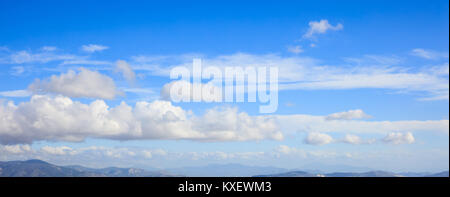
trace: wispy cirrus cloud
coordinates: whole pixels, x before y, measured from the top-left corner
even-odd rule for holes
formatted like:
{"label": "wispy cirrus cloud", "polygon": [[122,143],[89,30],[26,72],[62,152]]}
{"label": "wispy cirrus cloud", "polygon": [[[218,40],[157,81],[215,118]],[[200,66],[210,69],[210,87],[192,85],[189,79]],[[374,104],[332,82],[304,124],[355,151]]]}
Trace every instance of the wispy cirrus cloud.
{"label": "wispy cirrus cloud", "polygon": [[98,60],[93,60],[81,58],[77,58],[79,59],[68,60],[64,60],[60,65],[84,65],[82,66],[91,65],[112,65],[112,63],[108,61]]}
{"label": "wispy cirrus cloud", "polygon": [[433,132],[448,135],[449,121],[447,120],[427,120],[423,121],[415,120],[393,121],[378,121],[356,120],[338,120],[332,121],[326,120],[326,116],[317,116],[302,114],[295,114],[291,115],[274,115],[281,130],[285,133],[291,133],[304,132],[309,133],[313,132],[324,133],[357,134],[371,134],[386,135],[387,133],[398,132],[406,133],[407,132]]}
{"label": "wispy cirrus cloud", "polygon": [[0,96],[5,97],[28,97],[32,95],[32,93],[30,91],[26,90],[11,90],[9,91],[0,91]]}
{"label": "wispy cirrus cloud", "polygon": [[9,64],[16,65],[17,68],[26,66],[30,67],[36,64],[44,64],[48,67],[54,66],[55,61],[59,66],[74,65],[85,66],[89,66],[93,65],[96,66],[100,65],[109,66],[114,64],[108,61],[91,59],[91,56],[73,54],[67,53],[55,47],[51,46],[45,46],[34,52],[30,50],[25,50],[15,51],[9,50],[4,53],[0,54],[0,62],[5,64]]}
{"label": "wispy cirrus cloud", "polygon": [[17,51],[19,52],[14,52],[11,54],[6,58],[8,63],[14,64],[33,63],[35,62],[40,63],[45,63],[53,61],[69,60],[73,60],[78,58],[77,56],[68,54],[58,54],[51,52],[46,51],[37,53],[33,53],[26,51]]}
{"label": "wispy cirrus cloud", "polygon": [[[448,63],[431,67],[427,66],[416,67],[400,66],[404,60],[395,56],[366,55],[362,57],[354,58],[346,58],[344,62],[336,65],[328,65],[322,60],[306,57],[286,57],[275,54],[258,55],[242,53],[218,56],[214,57],[203,57],[202,62],[204,67],[211,66],[215,66],[221,69],[232,66],[242,66],[240,67],[253,66],[258,67],[275,66],[279,68],[279,90],[337,90],[360,89],[364,88],[393,90],[404,93],[412,92],[420,94],[418,100],[447,100],[449,91],[448,70]],[[136,71],[145,72],[151,75],[162,76],[169,76],[170,70],[177,66],[192,68],[192,57],[198,57],[195,55],[183,55],[179,56],[151,57],[139,56],[139,61],[133,61],[129,62],[130,66]]]}
{"label": "wispy cirrus cloud", "polygon": [[290,52],[295,54],[299,54],[303,52],[304,52],[304,51],[301,46],[297,45],[295,46],[290,46],[286,49]]}
{"label": "wispy cirrus cloud", "polygon": [[83,45],[81,48],[82,50],[86,52],[91,53],[99,51],[102,51],[108,49],[109,47],[101,45],[93,44],[89,44],[87,45]]}
{"label": "wispy cirrus cloud", "polygon": [[420,48],[416,48],[411,51],[411,55],[412,55],[426,59],[433,60],[441,59],[444,58],[448,58],[448,52],[438,52],[433,50],[429,50]]}
{"label": "wispy cirrus cloud", "polygon": [[54,46],[45,46],[41,47],[41,50],[49,52],[54,51],[56,51],[58,48]]}
{"label": "wispy cirrus cloud", "polygon": [[135,72],[133,70],[127,62],[123,60],[119,60],[115,62],[117,63],[116,64],[115,71],[121,73],[122,75],[127,81],[132,82],[135,80],[136,76]]}

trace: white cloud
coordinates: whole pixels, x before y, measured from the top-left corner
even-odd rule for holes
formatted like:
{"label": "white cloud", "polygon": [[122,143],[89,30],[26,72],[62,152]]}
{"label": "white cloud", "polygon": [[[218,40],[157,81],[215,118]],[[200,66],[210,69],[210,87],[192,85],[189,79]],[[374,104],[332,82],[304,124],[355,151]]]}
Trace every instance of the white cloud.
{"label": "white cloud", "polygon": [[12,72],[11,70],[10,74],[14,76],[19,76],[23,74],[24,72],[25,74],[26,69],[25,71],[25,67],[21,66],[15,66],[11,67]]}
{"label": "white cloud", "polygon": [[335,31],[341,30],[343,29],[343,25],[340,23],[334,26],[330,24],[329,24],[328,20],[323,19],[319,21],[310,21],[309,24],[309,28],[305,34],[302,36],[305,38],[311,38],[315,36],[313,35],[320,34],[324,34],[328,31],[330,30]]}
{"label": "white cloud", "polygon": [[169,102],[165,101],[143,102],[137,102],[134,108],[123,102],[115,107],[109,107],[104,101],[98,100],[88,104],[82,104],[67,97],[59,96],[53,97],[41,95],[34,95],[29,102],[20,103],[18,106],[11,102],[0,105],[0,144],[29,143],[42,140],[79,142],[89,137],[96,138],[128,140],[168,139],[181,140],[214,141],[238,141],[272,139],[277,140],[283,139],[283,135],[278,129],[274,119],[270,117],[260,116],[250,116],[244,112],[238,112],[236,108],[210,109],[202,116],[195,116],[179,107],[174,106]]}
{"label": "white cloud", "polygon": [[440,65],[434,66],[433,66],[427,71],[431,73],[432,73],[432,74],[440,76],[444,76],[449,75],[449,64],[448,62]]}
{"label": "white cloud", "polygon": [[80,68],[80,72],[76,72],[71,70],[58,76],[54,75],[47,79],[43,80],[36,79],[29,87],[29,90],[36,93],[51,93],[60,94],[72,97],[87,98],[92,98],[113,99],[116,95],[120,95],[122,93],[117,90],[114,82],[111,78],[96,71],[91,71],[84,68]]}
{"label": "white cloud", "polygon": [[297,114],[295,115],[274,115],[282,131],[286,133],[305,132],[334,133],[342,133],[346,134],[350,133],[357,134],[381,134],[385,135],[386,133],[402,131],[403,132],[434,132],[448,135],[449,131],[449,120],[427,120],[421,121],[417,120],[395,121],[375,121],[353,120],[343,120],[329,121],[325,119],[325,116],[317,116]]}
{"label": "white cloud", "polygon": [[374,138],[370,139],[366,139],[368,140],[363,139],[359,136],[352,134],[347,134],[343,137],[345,138],[338,139],[334,139],[330,136],[326,134],[322,133],[312,132],[308,134],[308,136],[304,139],[305,143],[313,145],[321,145],[333,143],[343,143],[357,145],[368,144],[372,144],[376,142],[378,141]]}
{"label": "white cloud", "polygon": [[305,143],[313,145],[323,145],[331,143],[333,140],[334,139],[330,136],[326,134],[322,133],[314,132],[312,132],[308,134],[304,141]]}
{"label": "white cloud", "polygon": [[73,55],[59,54],[52,53],[51,51],[46,51],[39,53],[33,53],[25,51],[19,51],[11,54],[8,59],[9,59],[9,63],[15,64],[32,63],[36,62],[41,63],[45,63],[53,61],[64,60],[71,60],[79,58],[79,57]]}
{"label": "white cloud", "polygon": [[91,53],[98,51],[102,51],[108,49],[109,47],[101,45],[91,44],[87,45],[83,45],[82,48],[83,51]]}
{"label": "white cloud", "polygon": [[156,155],[157,156],[165,156],[169,153],[165,150],[161,149],[156,149],[152,150],[143,150],[141,151],[144,157],[147,158],[152,158]]}
{"label": "white cloud", "polygon": [[65,146],[54,147],[48,146],[44,146],[41,148],[41,152],[42,151],[49,154],[56,155],[61,155],[74,154],[73,149],[69,147]]}
{"label": "white cloud", "polygon": [[51,46],[43,46],[41,49],[41,50],[49,52],[57,50],[57,47]]}
{"label": "white cloud", "polygon": [[427,50],[419,48],[418,48],[411,50],[411,55],[412,55],[426,59],[434,60],[442,58],[448,58],[448,52],[446,53],[439,52],[431,50]]}
{"label": "white cloud", "polygon": [[371,117],[363,112],[363,110],[359,109],[355,109],[357,110],[351,110],[344,112],[340,112],[331,114],[327,116],[326,115],[326,120],[345,120],[362,119],[366,119]]}
{"label": "white cloud", "polygon": [[[434,67],[424,66],[419,69],[399,66],[396,65],[403,61],[402,59],[390,56],[386,57],[373,55],[367,55],[360,58],[348,58],[344,65],[321,65],[319,60],[311,58],[294,56],[295,57],[284,57],[274,54],[256,55],[241,53],[220,56],[209,58],[202,58],[202,64],[204,67],[215,66],[223,69],[228,66],[239,66],[243,67],[250,66],[258,67],[263,66],[277,66],[279,69],[279,90],[338,90],[367,88],[395,90],[400,93],[415,92],[423,100],[431,99],[438,100],[448,100],[449,84],[448,77],[445,66],[438,66],[442,70],[438,70]],[[184,58],[178,56],[174,57],[166,57],[161,60],[160,58],[140,57],[140,59],[147,59],[146,63],[131,62],[133,69],[148,72],[153,75],[160,76],[169,76],[170,69],[179,66],[190,68],[192,67],[192,58]]]}
{"label": "white cloud", "polygon": [[[333,142],[360,143],[368,143],[372,140],[362,140],[357,137],[347,136],[342,140],[335,140],[326,133],[337,132],[347,134],[385,134],[399,131],[408,132],[435,132],[448,134],[449,126],[449,120],[407,121],[381,121],[341,120],[329,121],[323,116],[301,115],[269,115],[251,116],[244,112],[240,112],[235,108],[215,108],[207,110],[203,115],[197,116],[166,101],[142,102],[137,102],[134,107],[122,102],[119,106],[111,107],[101,100],[94,101],[88,104],[84,104],[63,96],[34,95],[29,102],[24,102],[17,105],[12,102],[2,102],[0,106],[0,143],[5,144],[30,143],[37,141],[61,141],[78,142],[90,138],[97,138],[119,140],[147,140],[152,139],[210,141],[239,141],[271,139],[276,140],[282,140],[285,134],[297,132],[305,132],[309,133],[305,142],[312,144],[325,144]],[[389,137],[383,141],[394,141]]]}
{"label": "white cloud", "polygon": [[280,145],[276,148],[275,149],[275,154],[279,157],[280,155],[278,153],[285,155],[293,155],[302,157],[306,157],[307,156],[307,152],[303,150],[291,147],[284,145]]}
{"label": "white cloud", "polygon": [[128,63],[127,62],[122,60],[118,60],[116,63],[116,71],[122,73],[123,76],[126,80],[131,82],[135,80],[135,73]]}
{"label": "white cloud", "polygon": [[110,65],[113,63],[106,61],[92,60],[79,58],[77,59],[71,60],[67,60],[63,61],[60,65]]}
{"label": "white cloud", "polygon": [[415,142],[415,139],[412,133],[410,132],[406,132],[408,133],[388,133],[388,135],[382,140],[386,143],[395,144],[395,145],[400,144],[411,144]]}
{"label": "white cloud", "polygon": [[123,88],[123,91],[128,92],[129,92],[137,94],[155,94],[155,93],[154,89],[150,88]]}
{"label": "white cloud", "polygon": [[359,145],[360,144],[372,144],[376,142],[376,139],[363,140],[362,138],[356,135],[350,134],[346,134],[345,136],[340,142],[351,144]]}
{"label": "white cloud", "polygon": [[27,90],[13,90],[11,91],[2,91],[0,92],[0,96],[7,97],[27,97],[31,96],[31,92]]}
{"label": "white cloud", "polygon": [[10,145],[0,146],[0,152],[3,151],[10,154],[21,154],[28,153],[32,151],[31,146],[26,144],[25,145],[19,144],[15,144],[17,145]]}
{"label": "white cloud", "polygon": [[360,144],[362,143],[362,139],[358,136],[349,134],[347,134],[342,141],[346,143],[353,144]]}
{"label": "white cloud", "polygon": [[303,52],[304,52],[304,51],[301,46],[297,46],[299,45],[295,46],[290,46],[288,47],[288,51],[295,54],[299,54]]}
{"label": "white cloud", "polygon": [[[0,54],[0,61],[9,64],[29,64],[34,63],[32,64],[40,63],[42,64],[57,61],[61,61],[60,65],[85,65],[83,66],[90,65],[112,65],[112,63],[107,61],[97,60],[90,60],[88,56],[79,56],[77,55],[60,53],[56,47],[46,46],[39,49],[38,52],[34,52],[26,50],[16,51],[5,51],[8,53]],[[17,68],[22,67],[22,68],[25,66],[21,65],[20,66],[16,66]]]}

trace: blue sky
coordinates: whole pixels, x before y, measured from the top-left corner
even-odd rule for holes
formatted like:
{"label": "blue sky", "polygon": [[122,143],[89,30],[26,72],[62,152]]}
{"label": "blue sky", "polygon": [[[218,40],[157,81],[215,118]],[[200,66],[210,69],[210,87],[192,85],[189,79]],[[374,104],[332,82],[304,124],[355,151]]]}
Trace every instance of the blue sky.
{"label": "blue sky", "polygon": [[[385,170],[422,171],[448,170],[448,128],[449,108],[448,93],[449,1],[385,1],[243,2],[237,1],[209,2],[205,1],[152,3],[148,2],[70,1],[2,1],[0,7],[0,116],[3,121],[0,127],[0,160],[39,158],[61,164],[79,164],[91,166],[128,165],[146,168],[178,167],[182,165],[205,165],[211,163],[237,163],[295,168],[310,164],[341,164]],[[220,67],[242,62],[239,66],[260,65],[280,66],[280,85],[278,109],[275,114],[262,114],[258,112],[259,103],[178,103],[162,100],[160,92],[170,81],[166,72],[176,65],[190,65],[193,58],[202,58],[205,63]],[[190,132],[153,118],[165,115],[169,111],[179,118],[189,118],[176,124]],[[234,137],[218,137],[205,128],[224,123],[218,132],[220,136],[230,132]],[[102,102],[109,107],[99,120],[89,121],[82,117],[100,117],[92,114],[103,107]],[[148,115],[138,115],[138,102],[145,102]],[[118,110],[122,103],[133,110],[131,114]],[[118,59],[126,62],[125,70],[118,69]]]}

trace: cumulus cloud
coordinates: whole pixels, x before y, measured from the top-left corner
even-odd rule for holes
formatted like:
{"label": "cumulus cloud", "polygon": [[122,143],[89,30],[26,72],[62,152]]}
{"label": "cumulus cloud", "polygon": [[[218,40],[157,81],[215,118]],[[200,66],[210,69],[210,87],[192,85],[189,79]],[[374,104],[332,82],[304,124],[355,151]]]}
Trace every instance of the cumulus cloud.
{"label": "cumulus cloud", "polygon": [[172,139],[178,140],[217,141],[238,141],[272,139],[277,140],[284,139],[282,134],[278,129],[274,118],[263,116],[250,116],[244,112],[238,112],[236,108],[210,109],[202,116],[195,116],[179,107],[174,106],[169,102],[165,101],[143,102],[137,102],[134,107],[130,106],[123,102],[115,107],[109,107],[103,100],[96,100],[87,105],[63,96],[33,95],[30,101],[21,103],[17,105],[11,102],[0,105],[0,143],[5,144],[30,143],[41,140],[79,142],[89,137],[94,138],[125,140]]}
{"label": "cumulus cloud", "polygon": [[400,133],[396,132],[398,133],[388,133],[386,137],[383,138],[383,141],[386,143],[398,145],[399,144],[411,144],[415,142],[415,139],[412,133],[410,132],[404,133]]}
{"label": "cumulus cloud", "polygon": [[372,117],[368,115],[363,112],[363,110],[359,109],[355,109],[357,110],[351,110],[344,112],[340,112],[331,114],[325,117],[326,120],[347,120],[360,119],[364,119]]}
{"label": "cumulus cloud", "polygon": [[123,60],[118,60],[116,63],[116,72],[117,72],[121,73],[126,80],[130,82],[132,82],[134,81],[136,76],[135,77],[135,72],[133,70],[127,62]]}
{"label": "cumulus cloud", "polygon": [[[449,120],[409,121],[371,121],[355,120],[351,121],[343,120],[327,121],[324,116],[300,115],[267,115],[251,116],[244,112],[240,112],[235,108],[213,108],[208,110],[202,115],[195,115],[167,101],[137,102],[133,107],[123,102],[117,106],[111,107],[101,100],[97,100],[88,104],[84,104],[64,96],[33,95],[29,101],[16,104],[12,102],[0,102],[0,143],[5,144],[30,143],[37,141],[60,141],[79,142],[89,138],[97,138],[119,140],[148,140],[153,139],[211,141],[239,141],[271,139],[276,140],[282,140],[285,134],[296,132],[305,132],[310,133],[304,141],[309,144],[327,144],[333,142],[342,142],[354,144],[362,144],[372,142],[350,135],[341,140],[335,140],[327,134],[334,132],[348,134],[379,134],[394,133],[398,131],[411,132],[438,132],[448,134],[449,126]],[[396,143],[395,139],[404,136],[399,134],[391,134],[382,141]],[[405,133],[405,139],[410,141],[412,135]]]}
{"label": "cumulus cloud", "polygon": [[326,134],[322,133],[314,132],[312,132],[308,134],[304,141],[306,144],[317,145],[323,145],[328,144],[332,142],[333,142],[333,138],[330,136]]}
{"label": "cumulus cloud", "polygon": [[108,49],[109,47],[101,45],[91,44],[87,45],[83,45],[82,48],[83,51],[91,53],[98,51],[102,51]]}
{"label": "cumulus cloud", "polygon": [[93,98],[112,99],[121,94],[121,92],[117,90],[114,82],[111,78],[96,71],[92,71],[81,67],[79,73],[71,70],[58,76],[54,75],[47,79],[42,80],[36,79],[33,83],[29,85],[28,89],[35,93],[51,93],[60,94],[71,97],[84,98]]}
{"label": "cumulus cloud", "polygon": [[412,55],[426,59],[434,60],[442,58],[448,58],[448,51],[447,53],[443,53],[431,50],[427,50],[420,48],[416,48],[411,51],[411,55]]}
{"label": "cumulus cloud", "polygon": [[[146,140],[153,139],[211,141],[238,141],[271,139],[276,140],[282,140],[285,133],[302,131],[310,133],[304,141],[309,144],[326,144],[336,141],[326,133],[334,132],[359,134],[364,133],[385,134],[401,130],[407,132],[438,132],[448,134],[449,120],[421,121],[348,121],[344,120],[328,121],[322,116],[300,115],[275,115],[251,116],[244,112],[238,112],[237,108],[215,108],[207,110],[202,116],[193,115],[189,112],[173,105],[169,101],[137,102],[134,107],[122,102],[119,106],[111,107],[101,100],[96,100],[87,105],[63,96],[33,95],[29,102],[24,102],[17,105],[12,102],[2,102],[0,106],[0,143],[5,144],[30,143],[37,141],[60,141],[79,142],[89,138],[98,138],[118,140]],[[336,140],[340,142],[358,144],[370,142],[353,136],[347,136],[342,140]],[[384,139],[385,142],[394,142],[400,134],[393,135]]]}
{"label": "cumulus cloud", "polygon": [[343,25],[340,23],[334,26],[329,23],[328,20],[323,19],[319,21],[310,21],[309,24],[309,28],[307,31],[303,36],[305,38],[311,38],[315,36],[313,35],[320,34],[324,34],[328,31],[330,30],[335,31],[341,30],[343,29]]}

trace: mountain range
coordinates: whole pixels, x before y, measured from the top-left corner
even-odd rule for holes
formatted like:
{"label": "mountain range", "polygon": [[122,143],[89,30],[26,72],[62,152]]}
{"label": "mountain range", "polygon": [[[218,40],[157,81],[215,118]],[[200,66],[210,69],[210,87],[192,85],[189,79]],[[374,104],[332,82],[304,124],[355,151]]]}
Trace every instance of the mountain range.
{"label": "mountain range", "polygon": [[64,166],[55,165],[41,160],[34,159],[25,161],[12,161],[0,162],[0,177],[171,177],[178,176],[217,177],[248,177],[252,176],[257,177],[449,177],[449,171],[445,171],[437,173],[414,173],[412,172],[398,173],[383,171],[351,172],[337,172],[323,173],[315,171],[307,171],[295,170],[291,171],[287,169],[272,167],[249,166],[238,164],[211,164],[206,166],[194,167],[189,167],[175,168],[163,170],[146,170],[138,168],[120,168],[116,167],[100,168],[90,168],[78,165]]}
{"label": "mountain range", "polygon": [[0,177],[167,177],[176,176],[169,173],[162,171],[147,171],[142,169],[136,168],[121,168],[113,167],[97,169],[80,166],[59,166],[40,160],[33,159],[35,160],[19,161],[14,161],[0,162]]}
{"label": "mountain range", "polygon": [[419,173],[415,174],[411,173],[397,173],[384,171],[380,171],[358,172],[339,172],[320,174],[322,173],[311,173],[303,171],[292,171],[288,172],[276,174],[260,175],[253,176],[256,177],[449,177],[449,171],[445,171],[433,174],[428,174],[424,176],[422,175],[418,175]]}

